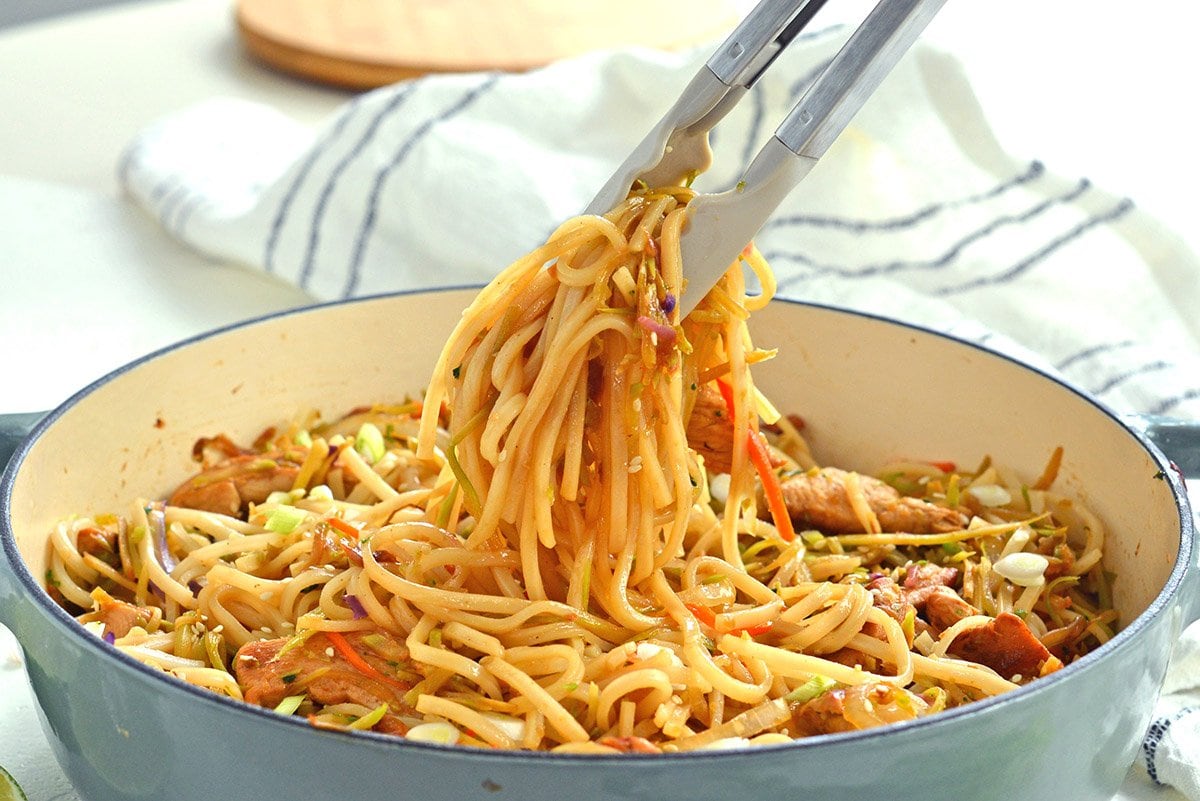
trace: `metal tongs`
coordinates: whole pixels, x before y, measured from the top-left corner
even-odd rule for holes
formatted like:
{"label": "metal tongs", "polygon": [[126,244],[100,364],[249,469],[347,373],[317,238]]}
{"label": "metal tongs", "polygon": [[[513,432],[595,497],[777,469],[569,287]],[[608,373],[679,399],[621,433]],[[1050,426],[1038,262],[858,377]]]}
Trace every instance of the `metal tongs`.
{"label": "metal tongs", "polygon": [[[734,190],[716,194],[699,194],[688,204],[688,223],[680,242],[686,286],[679,305],[681,317],[687,315],[721,277],[792,189],[804,178],[944,4],[945,0],[880,0],[754,158]],[[675,103],[615,173],[585,211],[601,215],[623,201],[634,184],[641,181],[650,186],[678,185],[704,171],[712,163],[707,134],[739,101],[819,10],[826,0],[761,0],[698,72]]]}

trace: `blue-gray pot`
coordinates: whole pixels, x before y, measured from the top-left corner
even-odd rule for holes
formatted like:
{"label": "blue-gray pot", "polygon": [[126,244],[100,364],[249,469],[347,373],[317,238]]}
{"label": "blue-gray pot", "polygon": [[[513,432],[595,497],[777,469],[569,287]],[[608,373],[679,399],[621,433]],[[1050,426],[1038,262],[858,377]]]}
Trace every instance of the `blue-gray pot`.
{"label": "blue-gray pot", "polygon": [[1060,487],[1079,496],[1107,523],[1106,558],[1124,628],[1114,640],[1055,674],[1004,696],[890,728],[812,738],[783,746],[666,756],[583,757],[438,747],[375,735],[320,731],[299,720],[217,697],[129,659],[84,630],[43,592],[47,532],[63,515],[122,510],[133,496],[165,492],[191,471],[190,448],[196,437],[223,432],[247,441],[267,425],[313,407],[332,413],[422,390],[442,342],[471,293],[450,291],[381,297],[284,314],[203,336],[131,364],[82,391],[41,420],[16,450],[0,486],[0,618],[21,642],[47,736],[67,774],[88,801],[210,801],[214,798],[464,801],[468,799],[795,799],[839,801],[1001,799],[1107,799],[1118,790],[1139,747],[1177,635],[1199,612],[1195,534],[1182,478],[1147,436],[1077,389],[986,349],[894,322],[827,308],[778,301],[755,317],[757,343],[782,349],[780,358],[759,368],[756,379],[781,408],[802,413],[819,460],[867,471],[899,455],[974,462],[984,454],[1035,476],[1055,446],[1065,446]]}

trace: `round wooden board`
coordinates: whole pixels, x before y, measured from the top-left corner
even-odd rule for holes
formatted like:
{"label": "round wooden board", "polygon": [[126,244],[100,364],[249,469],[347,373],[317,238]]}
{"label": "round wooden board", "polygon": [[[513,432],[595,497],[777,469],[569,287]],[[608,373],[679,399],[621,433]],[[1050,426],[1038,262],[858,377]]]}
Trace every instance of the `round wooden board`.
{"label": "round wooden board", "polygon": [[738,0],[430,0],[236,0],[236,16],[239,32],[247,48],[263,61],[283,71],[319,82],[360,89],[371,88],[431,72],[522,71],[594,50],[627,45],[677,49],[721,39],[741,19]]}

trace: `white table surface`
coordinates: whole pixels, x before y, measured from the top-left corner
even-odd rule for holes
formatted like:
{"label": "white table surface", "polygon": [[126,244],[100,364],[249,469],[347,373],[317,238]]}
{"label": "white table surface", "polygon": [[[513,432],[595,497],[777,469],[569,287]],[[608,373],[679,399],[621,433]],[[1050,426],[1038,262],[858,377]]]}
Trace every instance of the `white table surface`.
{"label": "white table surface", "polygon": [[[114,175],[119,152],[151,121],[200,100],[223,94],[268,103],[308,124],[317,125],[351,95],[273,73],[243,54],[236,39],[229,0],[165,0],[121,6],[0,31],[0,349],[6,377],[0,384],[0,413],[51,408],[93,379],[149,351],[211,327],[308,302],[302,292],[240,266],[214,263],[179,246],[120,196]],[[1060,174],[1086,176],[1109,191],[1127,196],[1171,226],[1193,250],[1200,251],[1194,196],[1200,165],[1196,157],[1192,81],[1200,72],[1200,52],[1194,41],[1200,8],[1180,0],[1144,0],[1135,4],[1102,0],[959,0],[949,3],[926,36],[961,57],[1001,142],[1016,156],[1041,159]],[[0,628],[0,763],[18,777],[33,801],[77,798],[54,763],[39,727],[12,636]],[[1181,794],[1147,788],[1136,764],[1120,800],[1180,801]],[[822,15],[857,20],[870,5],[862,0],[834,0]]]}

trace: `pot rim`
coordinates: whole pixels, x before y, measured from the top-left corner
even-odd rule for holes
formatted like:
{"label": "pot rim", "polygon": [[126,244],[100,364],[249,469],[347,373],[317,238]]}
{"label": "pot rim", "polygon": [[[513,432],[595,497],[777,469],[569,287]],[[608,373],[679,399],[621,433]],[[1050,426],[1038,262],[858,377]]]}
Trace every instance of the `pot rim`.
{"label": "pot rim", "polygon": [[775,297],[771,302],[812,308],[889,324],[969,347],[1035,373],[1095,407],[1148,452],[1169,485],[1181,521],[1179,553],[1164,586],[1147,607],[1108,642],[1052,674],[1008,692],[922,718],[865,730],[812,736],[786,743],[742,749],[685,752],[673,754],[576,754],[478,749],[418,742],[382,733],[317,729],[304,720],[218,694],[183,681],[112,648],[100,638],[89,634],[68,612],[53,601],[27,567],[16,546],[11,513],[11,495],[20,466],[34,442],[68,410],[102,387],[142,364],[202,340],[278,318],[417,294],[438,294],[480,288],[473,284],[397,291],[316,303],[271,313],[208,330],[148,353],[114,370],[80,389],[39,421],[13,454],[0,479],[0,546],[21,593],[69,637],[75,637],[90,652],[135,675],[187,693],[202,703],[257,717],[264,724],[297,727],[316,736],[351,738],[345,742],[390,751],[397,748],[453,755],[469,762],[513,764],[549,761],[556,764],[606,764],[671,767],[681,761],[744,759],[748,757],[777,758],[781,754],[830,746],[881,743],[912,730],[931,731],[1038,696],[1103,662],[1109,655],[1134,647],[1139,635],[1176,600],[1195,561],[1196,531],[1184,480],[1161,450],[1144,434],[1090,393],[1020,358],[932,328],[865,311],[828,304]]}

